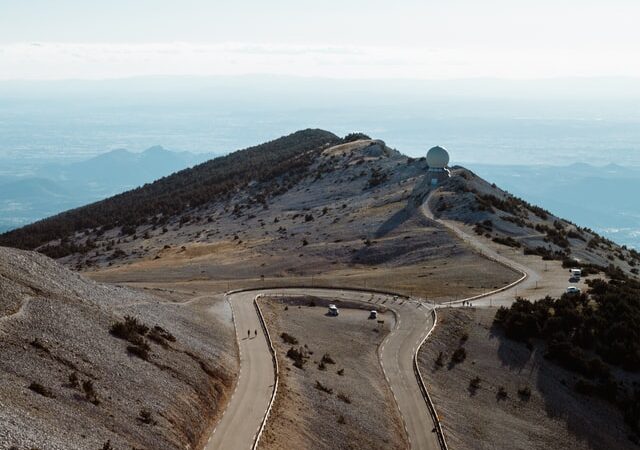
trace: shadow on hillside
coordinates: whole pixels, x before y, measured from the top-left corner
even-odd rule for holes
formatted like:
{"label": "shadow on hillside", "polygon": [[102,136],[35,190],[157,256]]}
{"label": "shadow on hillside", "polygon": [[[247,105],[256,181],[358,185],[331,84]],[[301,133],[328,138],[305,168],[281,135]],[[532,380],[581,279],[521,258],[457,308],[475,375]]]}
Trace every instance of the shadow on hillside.
{"label": "shadow on hillside", "polygon": [[[575,439],[577,448],[586,447],[595,449],[612,448],[637,448],[627,437],[630,431],[625,425],[621,413],[612,405],[603,400],[578,394],[574,387],[579,377],[575,374],[563,369],[544,357],[546,351],[544,342],[535,342],[530,352],[525,343],[512,340],[506,337],[502,331],[494,325],[490,331],[490,338],[499,340],[497,355],[503,366],[509,370],[517,373],[518,389],[527,385],[541,398],[546,416],[563,422],[567,431]],[[524,407],[533,400],[519,396],[516,401]],[[610,431],[603,434],[604,428]]]}
{"label": "shadow on hillside", "polygon": [[376,238],[380,238],[385,236],[389,234],[395,230],[403,224],[410,219],[413,213],[407,206],[397,212],[388,219],[375,231],[374,236]]}
{"label": "shadow on hillside", "polygon": [[526,347],[524,343],[520,343],[509,339],[505,336],[503,331],[497,326],[493,324],[490,329],[489,334],[490,339],[498,339],[500,343],[498,349],[498,357],[503,365],[516,372],[521,373],[532,359],[532,354]]}

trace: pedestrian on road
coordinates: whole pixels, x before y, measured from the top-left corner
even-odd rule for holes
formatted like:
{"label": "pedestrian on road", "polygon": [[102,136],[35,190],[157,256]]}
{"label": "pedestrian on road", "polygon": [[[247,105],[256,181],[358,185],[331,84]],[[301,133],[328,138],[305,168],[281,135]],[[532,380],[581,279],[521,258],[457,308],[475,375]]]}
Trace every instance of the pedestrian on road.
{"label": "pedestrian on road", "polygon": [[250,338],[250,330],[247,331],[248,338]]}
{"label": "pedestrian on road", "polygon": [[254,331],[256,338],[257,336],[257,329],[255,329]]}

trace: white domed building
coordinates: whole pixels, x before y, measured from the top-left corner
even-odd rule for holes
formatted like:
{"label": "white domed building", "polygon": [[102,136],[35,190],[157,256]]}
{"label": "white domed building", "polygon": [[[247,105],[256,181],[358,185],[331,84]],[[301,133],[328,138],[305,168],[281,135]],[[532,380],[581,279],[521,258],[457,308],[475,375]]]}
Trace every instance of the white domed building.
{"label": "white domed building", "polygon": [[427,178],[428,184],[432,186],[436,186],[450,177],[450,172],[447,167],[450,160],[449,153],[443,147],[435,146],[428,151],[426,158],[428,167]]}

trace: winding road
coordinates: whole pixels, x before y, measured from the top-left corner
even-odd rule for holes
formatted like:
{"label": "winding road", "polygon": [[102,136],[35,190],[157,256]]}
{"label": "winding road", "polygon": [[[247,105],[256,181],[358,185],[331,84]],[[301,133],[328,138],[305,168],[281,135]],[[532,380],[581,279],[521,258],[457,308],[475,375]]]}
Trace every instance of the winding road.
{"label": "winding road", "polygon": [[[439,443],[436,428],[440,426],[434,419],[421,390],[419,376],[415,373],[414,359],[421,345],[434,326],[434,306],[417,300],[394,300],[395,296],[367,291],[321,288],[275,288],[232,293],[227,296],[233,310],[240,357],[240,373],[234,393],[222,418],[210,438],[205,450],[224,449],[251,449],[257,447],[260,431],[267,418],[273,394],[277,383],[268,340],[261,326],[260,319],[253,301],[258,295],[311,295],[384,304],[396,314],[397,319],[395,327],[387,336],[379,348],[379,360],[402,417],[411,449],[439,450],[447,445]],[[464,231],[454,222],[436,219],[428,207],[428,199],[420,206],[420,212],[426,217],[443,225],[472,249],[487,258],[504,265],[521,274],[518,280],[500,289],[470,298],[451,302],[445,306],[459,306],[471,300],[476,307],[512,303],[518,292],[533,289],[542,277],[538,272],[497,252],[475,237]],[[251,337],[247,337],[246,330],[250,331]]]}
{"label": "winding road", "polygon": [[[253,300],[257,295],[310,295],[383,304],[395,312],[397,318],[395,327],[387,336],[379,348],[380,362],[400,411],[412,448],[435,450],[440,449],[429,409],[419,389],[413,364],[413,359],[419,346],[433,326],[431,307],[418,302],[401,299],[394,301],[394,296],[364,291],[318,288],[285,288],[281,289],[269,289],[232,293],[227,297],[232,307],[239,346],[241,370],[234,393],[222,418],[209,440],[206,450],[223,449],[249,449],[253,447],[270,403],[275,383],[274,369],[268,343],[260,324]],[[251,338],[247,338],[246,330],[250,330]],[[254,330],[259,332],[254,338]]]}

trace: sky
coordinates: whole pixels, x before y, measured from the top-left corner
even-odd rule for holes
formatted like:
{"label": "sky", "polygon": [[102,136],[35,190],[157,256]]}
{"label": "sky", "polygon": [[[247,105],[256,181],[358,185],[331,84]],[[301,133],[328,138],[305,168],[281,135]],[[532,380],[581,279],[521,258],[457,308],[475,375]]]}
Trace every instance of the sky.
{"label": "sky", "polygon": [[0,0],[0,80],[63,79],[102,79],[152,75],[214,75],[269,74],[361,79],[373,78],[448,79],[483,77],[526,79],[566,77],[640,77],[640,3],[636,0],[484,0],[397,0],[393,2],[378,0],[254,0],[215,1],[123,0],[93,2],[74,0]]}

